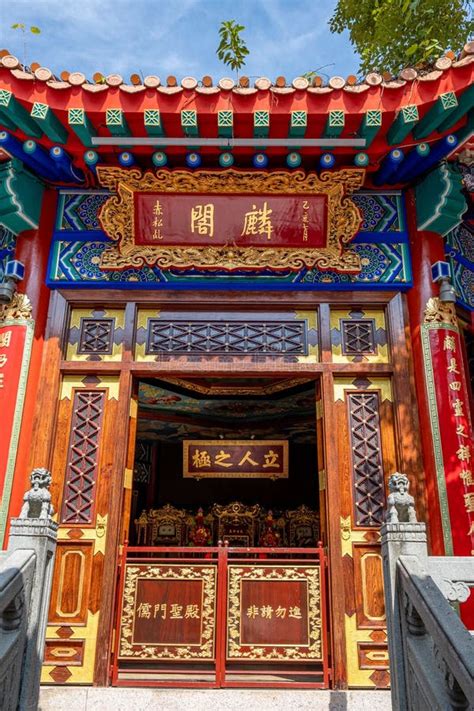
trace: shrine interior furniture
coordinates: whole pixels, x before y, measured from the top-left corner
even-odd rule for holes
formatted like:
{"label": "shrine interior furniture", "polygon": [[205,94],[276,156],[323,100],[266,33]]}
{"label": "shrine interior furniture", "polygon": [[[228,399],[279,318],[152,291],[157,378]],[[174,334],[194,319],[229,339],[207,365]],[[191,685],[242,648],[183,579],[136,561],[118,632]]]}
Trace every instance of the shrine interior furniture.
{"label": "shrine interior furniture", "polygon": [[299,508],[285,512],[286,521],[287,543],[290,547],[310,547],[317,546],[320,536],[320,519],[319,514],[302,504]]}
{"label": "shrine interior furniture", "polygon": [[[268,532],[268,517],[271,512],[257,504],[248,506],[236,501],[226,505],[214,504],[206,514],[201,508],[197,513],[176,508],[169,503],[160,508],[143,511],[135,521],[136,545],[159,546],[172,546],[217,545],[218,541],[227,542],[229,546],[240,547],[248,547],[259,546],[263,535]],[[271,528],[276,546],[300,547],[309,547],[316,546],[320,538],[320,524],[319,513],[304,505],[292,510],[273,512]],[[193,540],[196,530],[199,511],[202,517],[201,525],[208,533],[207,540],[198,544]]]}
{"label": "shrine interior furniture", "polygon": [[250,547],[256,545],[256,537],[258,525],[258,518],[262,508],[258,504],[251,506],[245,506],[239,502],[233,502],[226,506],[217,504],[213,506],[211,510],[217,521],[217,536],[219,541],[228,542],[228,546],[235,546]]}

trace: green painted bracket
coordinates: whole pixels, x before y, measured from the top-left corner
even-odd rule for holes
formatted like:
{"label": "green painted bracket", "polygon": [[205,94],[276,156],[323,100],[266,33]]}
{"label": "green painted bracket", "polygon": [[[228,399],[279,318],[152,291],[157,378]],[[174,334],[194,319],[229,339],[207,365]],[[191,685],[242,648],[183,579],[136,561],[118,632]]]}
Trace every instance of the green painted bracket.
{"label": "green painted bracket", "polygon": [[149,136],[163,136],[164,132],[161,121],[160,112],[158,109],[145,109],[144,114],[144,126],[146,131]]}
{"label": "green painted bracket", "polygon": [[218,136],[221,137],[228,138],[232,137],[233,133],[233,112],[230,110],[218,110],[217,116]]}
{"label": "green painted bracket", "polygon": [[85,110],[81,108],[72,108],[68,110],[68,123],[71,128],[79,138],[84,146],[88,147],[92,147],[92,137],[96,137],[97,133],[92,123],[85,112]]}
{"label": "green painted bracket", "polygon": [[31,116],[42,129],[45,134],[54,142],[63,144],[67,143],[68,133],[66,129],[48,105],[40,102],[35,102],[32,107]]}
{"label": "green painted bracket", "polygon": [[196,137],[199,136],[199,132],[197,116],[197,110],[181,110],[181,126],[183,131],[186,136],[192,136]]}
{"label": "green painted bracket", "polygon": [[[438,125],[437,129],[439,132],[443,132],[451,128],[456,123],[466,114],[470,112],[474,107],[474,83],[469,88],[464,91],[462,95],[458,99],[458,107],[452,112]],[[474,128],[474,121],[471,126],[472,131]]]}
{"label": "green painted bracket", "polygon": [[20,104],[10,91],[1,88],[0,93],[0,110],[14,126],[28,135],[38,138],[42,136],[43,132],[39,126],[24,107]]}
{"label": "green painted bracket", "polygon": [[110,108],[106,110],[106,125],[112,136],[127,137],[131,136],[131,132],[125,118],[124,111],[119,108]]}
{"label": "green painted bracket", "polygon": [[289,128],[289,137],[302,137],[305,135],[307,128],[307,112],[302,110],[291,111],[290,125]]}
{"label": "green painted bracket", "polygon": [[387,134],[387,141],[388,145],[395,145],[400,143],[410,132],[419,119],[418,109],[416,105],[410,105],[401,109],[392,124]]}
{"label": "green painted bracket", "polygon": [[458,105],[458,101],[454,92],[447,92],[440,95],[434,104],[413,129],[413,136],[418,140],[428,136],[444,121],[454,112]]}
{"label": "green painted bracket", "polygon": [[366,149],[370,146],[375,137],[380,130],[382,125],[382,110],[368,110],[363,117],[358,132],[358,136],[366,139]]}
{"label": "green painted bracket", "polygon": [[266,110],[258,110],[253,113],[254,123],[253,122],[254,128],[253,133],[255,138],[264,138],[268,137],[269,133],[270,125],[270,112]]}
{"label": "green painted bracket", "polygon": [[345,116],[344,111],[340,110],[333,110],[328,112],[328,116],[325,127],[323,137],[330,138],[335,138],[339,136],[343,132],[345,125]]}

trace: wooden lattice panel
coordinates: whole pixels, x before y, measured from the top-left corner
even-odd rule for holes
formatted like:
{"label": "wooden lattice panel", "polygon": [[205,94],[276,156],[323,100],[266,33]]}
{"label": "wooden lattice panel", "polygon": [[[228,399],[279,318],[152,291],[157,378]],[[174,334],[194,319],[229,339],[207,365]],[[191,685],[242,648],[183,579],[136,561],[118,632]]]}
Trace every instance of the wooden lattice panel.
{"label": "wooden lattice panel", "polygon": [[383,521],[384,493],[384,478],[381,454],[381,445],[379,411],[379,398],[376,392],[356,392],[348,394],[349,412],[351,432],[351,442],[353,473],[355,524],[359,526],[380,526]]}
{"label": "wooden lattice panel", "polygon": [[77,390],[74,395],[73,415],[68,452],[68,460],[65,479],[63,503],[60,520],[61,524],[89,524],[92,520],[95,497],[95,487],[98,467],[99,442],[102,423],[105,392],[101,390]]}

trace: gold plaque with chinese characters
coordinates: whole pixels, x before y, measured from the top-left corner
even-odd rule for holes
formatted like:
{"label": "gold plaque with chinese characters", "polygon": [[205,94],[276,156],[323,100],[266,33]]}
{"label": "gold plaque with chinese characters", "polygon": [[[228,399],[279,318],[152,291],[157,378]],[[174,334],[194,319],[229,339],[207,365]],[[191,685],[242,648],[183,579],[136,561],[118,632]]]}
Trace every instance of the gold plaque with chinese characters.
{"label": "gold plaque with chinese characters", "polygon": [[290,567],[263,565],[229,565],[228,574],[227,647],[227,660],[272,661],[284,660],[288,662],[319,661],[323,659],[320,575],[319,565],[302,566],[294,565]]}
{"label": "gold plaque with chinese characters", "polygon": [[220,171],[178,171],[162,170],[143,172],[137,169],[127,170],[114,167],[98,167],[97,174],[101,185],[114,193],[101,208],[100,219],[106,234],[116,243],[102,253],[101,268],[113,270],[156,265],[162,269],[226,272],[296,271],[312,267],[346,273],[358,273],[361,267],[359,256],[348,246],[360,228],[361,214],[349,195],[363,186],[365,173],[363,169],[346,169],[322,174],[282,171],[270,173],[232,170]]}
{"label": "gold plaque with chinese characters", "polygon": [[119,659],[149,661],[154,660],[213,660],[215,656],[216,594],[216,566],[192,565],[180,566],[173,564],[144,564],[126,563],[119,640]]}
{"label": "gold plaque with chinese characters", "polygon": [[183,478],[266,478],[275,479],[288,478],[288,440],[222,440],[183,440]]}

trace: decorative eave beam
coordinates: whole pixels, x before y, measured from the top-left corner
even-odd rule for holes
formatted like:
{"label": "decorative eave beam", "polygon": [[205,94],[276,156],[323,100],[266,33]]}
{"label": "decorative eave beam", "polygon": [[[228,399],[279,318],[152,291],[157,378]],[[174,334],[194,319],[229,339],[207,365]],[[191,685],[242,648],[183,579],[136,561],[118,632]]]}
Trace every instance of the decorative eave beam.
{"label": "decorative eave beam", "polygon": [[324,137],[333,138],[340,136],[345,126],[345,116],[344,111],[340,110],[333,110],[329,111],[327,120],[324,131]]}
{"label": "decorative eave beam", "polygon": [[462,95],[458,99],[458,107],[452,112],[438,125],[437,129],[439,132],[443,132],[447,130],[456,123],[467,113],[474,107],[474,84],[464,91]]}
{"label": "decorative eave beam", "polygon": [[217,114],[217,119],[218,133],[219,137],[230,138],[233,134],[233,112],[230,110],[219,110]]}
{"label": "decorative eave beam", "polygon": [[[416,166],[414,166],[410,172],[410,176],[409,178],[411,182],[437,164],[450,153],[455,149],[459,142],[457,135],[449,134],[430,146],[430,153]],[[391,182],[404,182],[396,180]],[[397,173],[396,178],[398,177],[398,171]]]}
{"label": "decorative eave beam", "polygon": [[68,110],[68,123],[71,128],[76,134],[84,146],[88,147],[92,147],[92,138],[97,135],[96,129],[94,127],[83,108],[72,108]]}
{"label": "decorative eave beam", "polygon": [[[43,132],[41,129],[25,108],[20,104],[10,91],[1,88],[0,93],[0,111],[2,116],[6,116],[8,122],[15,124],[13,130],[19,129],[27,134],[38,138],[42,136]],[[7,122],[4,123],[8,128]]]}
{"label": "decorative eave beam", "polygon": [[302,110],[291,111],[290,125],[289,128],[289,137],[304,137],[307,129],[307,112]]}
{"label": "decorative eave beam", "polygon": [[253,117],[254,121],[253,122],[253,134],[255,138],[264,138],[268,137],[270,128],[270,112],[266,110],[258,110],[254,112]]}
{"label": "decorative eave beam", "polygon": [[403,141],[413,128],[419,119],[418,107],[415,105],[409,105],[400,109],[396,118],[392,124],[387,134],[387,141],[388,145],[396,145]]}
{"label": "decorative eave beam", "polygon": [[68,137],[68,133],[66,129],[48,105],[40,102],[34,102],[30,114],[35,121],[43,130],[49,139],[57,143],[66,144]]}
{"label": "decorative eave beam", "polygon": [[467,208],[467,202],[463,192],[462,175],[448,163],[443,163],[425,177],[423,181],[416,186],[417,224],[417,228],[421,231],[427,230],[436,232],[443,236],[456,227],[462,220],[462,216]]}
{"label": "decorative eave beam", "polygon": [[149,137],[159,136],[163,136],[164,132],[163,127],[161,121],[160,111],[157,109],[144,109],[144,126],[147,133]]}
{"label": "decorative eave beam", "polygon": [[440,95],[435,103],[431,108],[413,129],[413,135],[416,140],[429,136],[458,106],[458,102],[454,92],[447,92]]}
{"label": "decorative eave beam", "polygon": [[426,143],[420,143],[411,150],[404,159],[397,171],[387,183],[394,183],[407,182],[411,180],[413,174],[421,169],[423,171],[423,163],[428,157],[430,153],[430,146]]}
{"label": "decorative eave beam", "polygon": [[21,162],[15,158],[8,162],[0,164],[0,223],[16,235],[25,230],[37,229],[41,211],[44,185],[31,174],[25,170]]}
{"label": "decorative eave beam", "polygon": [[366,139],[366,149],[370,146],[375,137],[380,130],[382,125],[382,110],[368,110],[363,117],[358,131],[358,135]]}
{"label": "decorative eave beam", "polygon": [[181,110],[181,125],[184,135],[192,137],[197,137],[199,133],[197,114],[197,110]]}
{"label": "decorative eave beam", "polygon": [[131,132],[125,118],[124,111],[119,108],[110,108],[106,110],[106,126],[107,128],[113,136],[130,136]]}

